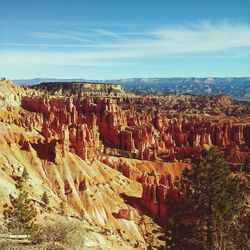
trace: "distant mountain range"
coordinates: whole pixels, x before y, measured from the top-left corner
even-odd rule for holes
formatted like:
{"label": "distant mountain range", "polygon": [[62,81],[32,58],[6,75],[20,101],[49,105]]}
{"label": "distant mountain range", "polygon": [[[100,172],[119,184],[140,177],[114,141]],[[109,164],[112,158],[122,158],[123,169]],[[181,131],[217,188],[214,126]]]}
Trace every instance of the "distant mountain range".
{"label": "distant mountain range", "polygon": [[180,77],[176,77],[174,78],[133,78],[114,80],[97,80],[75,79],[64,79],[42,78],[38,78],[26,80],[14,80],[17,84],[24,85],[31,85],[38,84],[42,82],[65,82],[80,81],[97,83],[101,83],[105,82],[120,84],[124,87],[125,90],[131,91],[138,94],[157,93],[167,94],[168,93],[173,93],[182,94],[186,93],[200,95],[214,95],[223,94],[228,95],[234,99],[245,101],[250,101],[250,77],[242,77],[220,78],[217,77],[213,78],[198,78],[192,77],[188,78]]}

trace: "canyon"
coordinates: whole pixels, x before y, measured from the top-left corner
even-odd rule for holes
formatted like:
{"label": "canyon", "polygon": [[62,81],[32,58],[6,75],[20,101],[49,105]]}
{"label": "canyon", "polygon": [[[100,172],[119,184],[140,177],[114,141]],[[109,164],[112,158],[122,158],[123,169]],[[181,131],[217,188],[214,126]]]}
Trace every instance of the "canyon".
{"label": "canyon", "polygon": [[[112,244],[119,244],[120,249],[134,249],[135,245],[144,250],[147,243],[146,234],[165,225],[168,218],[167,200],[181,201],[182,195],[178,190],[178,181],[183,170],[191,167],[191,158],[201,158],[203,150],[214,146],[220,149],[233,167],[245,163],[249,154],[250,144],[250,103],[233,100],[226,95],[208,96],[203,97],[185,94],[153,95],[140,96],[126,91],[119,85],[80,83],[43,83],[30,87],[21,87],[8,80],[0,81],[0,142],[1,146],[0,157],[0,191],[1,195],[0,210],[7,201],[9,193],[17,195],[16,180],[21,177],[24,167],[28,172],[30,177],[24,187],[30,194],[40,210],[41,196],[44,191],[48,192],[51,202],[52,213],[57,213],[61,203],[65,204],[65,210],[68,216],[84,219],[89,226],[108,231],[115,237]],[[155,237],[153,241],[158,246],[165,244]],[[100,241],[92,243],[101,244]]]}

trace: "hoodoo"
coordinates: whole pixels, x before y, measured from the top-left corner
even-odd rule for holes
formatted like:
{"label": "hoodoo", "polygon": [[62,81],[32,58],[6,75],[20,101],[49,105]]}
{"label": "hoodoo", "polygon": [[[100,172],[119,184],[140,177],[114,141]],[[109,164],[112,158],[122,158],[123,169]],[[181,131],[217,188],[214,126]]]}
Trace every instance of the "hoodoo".
{"label": "hoodoo", "polygon": [[[166,225],[170,215],[169,201],[181,203],[183,196],[178,187],[182,172],[185,168],[192,169],[192,159],[202,159],[203,151],[213,146],[218,148],[233,165],[247,164],[250,144],[250,110],[247,104],[234,101],[224,96],[208,97],[206,103],[197,96],[173,96],[141,96],[126,92],[118,85],[79,83],[43,83],[31,88],[20,87],[9,81],[2,81],[0,85],[1,91],[0,150],[1,178],[0,190],[1,194],[0,208],[8,201],[9,193],[16,194],[21,185],[32,197],[38,210],[44,211],[44,206],[39,205],[40,196],[46,191],[51,201],[51,212],[46,215],[52,217],[56,214],[64,214],[77,218],[84,218],[89,227],[104,228],[115,234],[125,249],[136,245],[147,246],[148,222],[155,228]],[[234,106],[235,113],[228,115],[224,106]],[[25,167],[29,177],[24,181],[22,176]],[[239,116],[237,108],[243,105],[245,110]],[[216,108],[220,114],[220,120],[211,107]],[[191,108],[204,104],[198,111]],[[160,245],[159,240],[155,239],[155,244]]]}

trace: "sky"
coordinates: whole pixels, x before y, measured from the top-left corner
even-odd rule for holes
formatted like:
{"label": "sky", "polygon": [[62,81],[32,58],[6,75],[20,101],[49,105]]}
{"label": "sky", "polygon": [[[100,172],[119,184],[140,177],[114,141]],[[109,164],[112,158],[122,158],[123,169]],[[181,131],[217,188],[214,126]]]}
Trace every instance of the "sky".
{"label": "sky", "polygon": [[138,77],[215,77],[250,76],[250,0],[103,0],[0,0],[0,76],[4,76],[10,79],[24,79],[45,77],[54,78],[78,78],[102,80]]}

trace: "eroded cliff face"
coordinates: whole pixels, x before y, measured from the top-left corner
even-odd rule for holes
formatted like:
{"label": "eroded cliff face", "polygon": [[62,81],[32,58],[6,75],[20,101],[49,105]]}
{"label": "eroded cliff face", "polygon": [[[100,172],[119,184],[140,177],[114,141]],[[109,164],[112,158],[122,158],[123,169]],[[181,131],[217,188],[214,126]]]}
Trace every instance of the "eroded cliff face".
{"label": "eroded cliff face", "polygon": [[126,204],[120,194],[126,190],[126,195],[140,197],[142,192],[141,186],[138,182],[128,179],[120,172],[96,160],[90,162],[85,161],[74,153],[68,152],[60,159],[60,162],[54,162],[45,156],[49,155],[53,157],[52,151],[55,146],[45,140],[39,132],[31,131],[26,130],[15,125],[1,124],[0,127],[1,131],[0,172],[0,192],[1,196],[0,207],[0,211],[2,211],[4,203],[9,202],[9,194],[18,195],[18,189],[16,188],[17,180],[21,178],[24,168],[28,171],[29,177],[27,181],[23,183],[23,189],[29,192],[38,209],[44,212],[41,196],[45,190],[50,200],[51,214],[55,214],[60,211],[61,203],[64,203],[64,210],[67,215],[88,221],[90,227],[96,227],[116,235],[118,241],[125,242],[130,238],[130,243],[122,249],[126,249],[135,244],[145,245],[145,240],[143,235],[146,231],[138,213],[134,208]]}
{"label": "eroded cliff face", "polygon": [[167,200],[172,200],[180,203],[184,195],[180,193],[177,187],[173,181],[174,181],[171,174],[165,173],[159,176],[153,175],[149,175],[148,173],[144,173],[139,180],[143,186],[143,191],[141,200],[143,205],[160,225],[165,226],[169,218],[169,211],[167,203]]}
{"label": "eroded cliff face", "polygon": [[[191,157],[201,157],[202,150],[213,145],[218,147],[225,152],[226,157],[233,163],[241,163],[245,161],[250,148],[250,125],[248,121],[246,107],[244,117],[223,115],[219,118],[202,112],[198,116],[186,108],[173,116],[171,103],[175,100],[171,97],[139,97],[124,94],[118,97],[100,97],[95,95],[82,98],[74,97],[58,97],[28,89],[24,89],[11,84],[5,83],[5,89],[11,89],[15,102],[11,102],[6,94],[3,100],[0,110],[0,174],[0,191],[3,198],[0,202],[0,209],[7,200],[9,193],[17,194],[16,181],[21,175],[24,168],[29,172],[30,177],[24,187],[32,196],[38,207],[42,204],[40,200],[43,191],[48,192],[51,200],[51,205],[54,212],[58,211],[63,201],[67,213],[77,217],[83,217],[91,223],[101,228],[106,228],[117,233],[117,237],[126,243],[127,239],[132,239],[130,246],[139,243],[143,246],[147,229],[137,209],[152,217],[160,224],[164,224],[168,218],[167,198],[179,201],[182,197],[177,188],[178,179],[184,168],[191,167],[189,163]],[[212,100],[215,105],[230,105],[232,101],[223,95]],[[197,99],[187,105],[197,105]],[[180,105],[175,108],[181,111]]]}
{"label": "eroded cliff face", "polygon": [[[101,149],[108,148],[120,150],[121,155],[128,155],[143,160],[166,160],[171,161],[188,159],[193,155],[199,158],[203,148],[213,145],[223,149],[238,147],[240,151],[246,152],[250,145],[250,125],[246,123],[232,124],[230,120],[223,122],[217,122],[203,118],[194,119],[194,117],[183,116],[175,118],[166,118],[166,112],[157,100],[144,98],[120,98],[116,99],[102,98],[72,99],[42,97],[26,97],[22,99],[22,104],[25,109],[43,115],[42,134],[48,141],[56,138],[63,148],[63,156],[66,151],[74,152],[83,159],[92,159],[101,154]],[[148,109],[153,104],[160,109],[157,111]],[[145,111],[141,109],[141,105],[145,105]]]}

